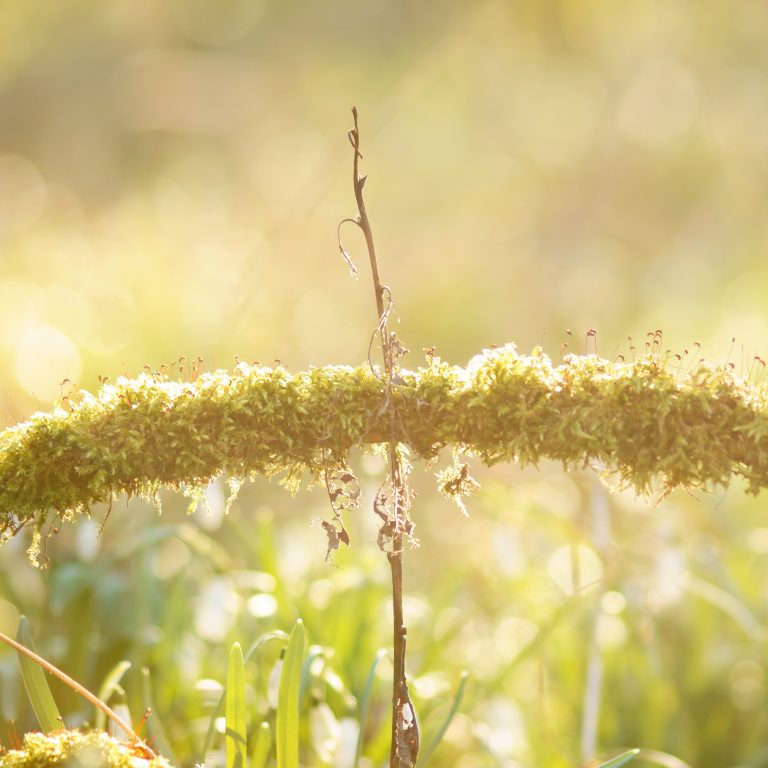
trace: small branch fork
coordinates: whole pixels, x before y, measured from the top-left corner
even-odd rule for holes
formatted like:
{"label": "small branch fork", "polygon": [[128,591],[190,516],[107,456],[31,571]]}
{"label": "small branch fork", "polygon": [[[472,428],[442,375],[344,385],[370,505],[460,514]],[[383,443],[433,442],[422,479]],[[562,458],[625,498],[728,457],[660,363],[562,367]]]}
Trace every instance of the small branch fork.
{"label": "small branch fork", "polygon": [[[393,304],[390,288],[381,283],[372,231],[365,204],[363,190],[367,177],[359,174],[359,162],[362,158],[357,109],[352,107],[354,126],[347,135],[354,152],[353,165],[353,187],[359,214],[356,218],[343,220],[339,225],[339,231],[344,223],[354,223],[363,231],[369,256],[377,310],[377,325],[369,346],[369,357],[376,333],[380,337],[384,363],[384,377],[387,395],[386,402],[390,417],[390,431],[388,444],[389,474],[388,482],[380,489],[374,504],[374,511],[383,520],[379,533],[379,545],[386,551],[391,570],[392,580],[394,661],[394,674],[392,704],[392,730],[390,768],[413,768],[416,762],[419,746],[419,733],[414,709],[409,697],[405,673],[406,640],[407,632],[403,617],[403,539],[412,540],[413,525],[408,514],[411,495],[406,483],[407,467],[403,466],[395,437],[396,415],[392,391],[398,379],[397,370],[399,358],[405,351],[394,333],[390,334],[387,327]],[[357,270],[344,247],[339,236],[339,248],[353,275],[357,277]]]}

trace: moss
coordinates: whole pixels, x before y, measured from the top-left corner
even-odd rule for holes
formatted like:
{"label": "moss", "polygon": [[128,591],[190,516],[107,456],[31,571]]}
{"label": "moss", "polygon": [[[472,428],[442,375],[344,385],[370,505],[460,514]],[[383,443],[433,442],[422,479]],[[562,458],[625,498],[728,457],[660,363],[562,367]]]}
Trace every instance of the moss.
{"label": "moss", "polygon": [[400,372],[401,381],[388,396],[386,382],[367,367],[330,366],[292,374],[284,369],[239,365],[231,372],[206,373],[190,384],[144,375],[105,386],[96,396],[86,392],[50,413],[39,413],[0,434],[0,533],[7,538],[23,523],[41,527],[49,514],[71,517],[123,493],[155,497],[160,487],[198,489],[223,472],[237,482],[257,474],[283,474],[292,483],[305,471],[318,480],[325,469],[345,467],[350,448],[396,439],[421,458],[432,459],[445,444],[478,456],[487,464],[512,460],[526,464],[554,458],[567,468],[597,462],[616,471],[621,481],[644,494],[660,483],[663,489],[727,484],[735,476],[745,477],[752,493],[768,485],[768,412],[765,389],[739,379],[729,368],[700,366],[690,374],[679,370],[654,354],[630,363],[605,361],[594,356],[568,356],[557,366],[539,350],[523,356],[511,345],[478,354],[463,369],[431,357],[420,370]]}
{"label": "moss", "polygon": [[50,734],[30,733],[25,735],[20,749],[0,752],[0,768],[51,768],[55,766],[66,768],[168,768],[169,763],[162,758],[149,759],[140,751],[101,732],[86,732],[62,730]]}

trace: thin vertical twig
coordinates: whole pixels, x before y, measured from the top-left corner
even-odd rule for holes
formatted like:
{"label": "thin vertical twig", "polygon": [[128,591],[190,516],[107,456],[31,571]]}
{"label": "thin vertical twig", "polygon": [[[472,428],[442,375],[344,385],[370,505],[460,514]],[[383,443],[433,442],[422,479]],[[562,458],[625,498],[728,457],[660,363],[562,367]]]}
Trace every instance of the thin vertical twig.
{"label": "thin vertical twig", "polygon": [[[411,768],[415,765],[419,746],[419,734],[414,709],[409,697],[405,671],[406,641],[407,633],[403,616],[403,541],[412,529],[408,516],[409,497],[395,436],[396,415],[393,388],[395,384],[399,345],[388,330],[387,324],[392,305],[391,292],[381,281],[372,230],[365,205],[363,190],[367,177],[359,174],[359,162],[362,158],[357,109],[352,107],[354,126],[347,134],[354,151],[353,168],[353,187],[359,214],[356,219],[346,220],[358,225],[364,235],[370,262],[378,317],[376,332],[380,338],[383,355],[387,406],[390,418],[390,439],[388,443],[389,475],[392,495],[390,516],[381,510],[385,504],[374,503],[374,508],[383,520],[379,541],[388,543],[387,557],[390,564],[392,583],[394,669],[392,701],[392,722],[390,768]],[[339,240],[339,248],[347,263],[352,264]]]}

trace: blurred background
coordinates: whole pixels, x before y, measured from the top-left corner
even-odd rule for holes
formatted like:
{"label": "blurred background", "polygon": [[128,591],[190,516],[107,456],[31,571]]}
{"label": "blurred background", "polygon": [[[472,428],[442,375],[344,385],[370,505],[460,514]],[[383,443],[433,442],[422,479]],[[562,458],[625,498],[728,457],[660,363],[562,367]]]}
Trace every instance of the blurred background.
{"label": "blurred background", "polygon": [[[232,367],[236,357],[290,367],[363,362],[376,318],[363,241],[351,226],[341,232],[361,275],[353,282],[336,246],[336,224],[356,212],[351,181],[350,106],[360,109],[366,192],[384,282],[392,288],[408,367],[420,365],[424,346],[457,365],[494,343],[584,352],[587,329],[596,329],[599,354],[612,358],[662,328],[665,347],[751,372],[767,336],[768,15],[761,0],[676,0],[477,2],[198,0],[27,2],[0,5],[0,424],[13,425],[78,387],[96,391],[100,376],[116,377],[199,355],[208,369]],[[768,766],[768,725],[765,705],[768,538],[763,500],[746,498],[739,486],[696,497],[677,493],[658,507],[625,493],[608,495],[588,472],[566,476],[558,467],[477,469],[483,487],[468,519],[433,493],[433,479],[417,465],[415,517],[422,546],[408,558],[411,671],[426,730],[437,726],[463,669],[470,671],[467,698],[431,763],[437,766],[574,766],[618,748],[643,747],[646,764],[707,767]],[[328,515],[327,501],[316,489],[295,498],[261,481],[245,488],[231,516],[222,518],[224,490],[210,487],[207,512],[185,517],[186,504],[170,494],[162,518],[141,501],[115,508],[99,541],[99,522],[64,531],[49,547],[52,568],[42,574],[26,564],[22,540],[0,551],[0,630],[13,633],[21,613],[29,614],[41,651],[91,688],[123,657],[152,671],[159,716],[185,765],[195,763],[211,711],[205,681],[223,680],[229,645],[305,617],[312,641],[335,650],[333,665],[349,696],[331,707],[337,720],[359,695],[377,648],[389,644],[388,574],[367,507],[350,524],[355,546],[326,566],[324,534],[315,521]],[[0,649],[0,725],[33,726],[11,653]],[[384,665],[364,751],[370,766],[385,762],[387,695]],[[356,463],[369,504],[384,470],[375,460]],[[307,765],[344,765],[308,738]],[[125,685],[137,719],[141,681]],[[260,681],[253,679],[253,717],[265,700]],[[69,700],[72,723],[88,715]]]}

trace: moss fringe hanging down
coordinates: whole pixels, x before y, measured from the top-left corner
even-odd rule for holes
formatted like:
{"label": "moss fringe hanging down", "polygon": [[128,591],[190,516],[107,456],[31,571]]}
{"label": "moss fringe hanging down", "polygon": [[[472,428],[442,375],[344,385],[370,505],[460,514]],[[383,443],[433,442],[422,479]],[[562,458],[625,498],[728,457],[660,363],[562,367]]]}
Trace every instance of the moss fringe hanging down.
{"label": "moss fringe hanging down", "polygon": [[658,481],[664,489],[726,484],[734,474],[745,477],[753,494],[768,484],[768,412],[765,389],[741,380],[729,368],[700,366],[691,372],[676,369],[673,361],[652,354],[630,363],[606,361],[595,356],[568,356],[558,367],[540,350],[521,356],[509,345],[478,354],[464,369],[431,357],[417,372],[404,372],[388,403],[386,382],[368,367],[330,366],[292,374],[283,369],[239,364],[232,373],[217,371],[183,384],[158,375],[119,380],[93,395],[83,391],[50,413],[40,413],[0,434],[0,533],[5,540],[26,523],[42,527],[49,512],[67,518],[123,493],[155,496],[160,486],[200,488],[222,472],[236,481],[255,475],[285,472],[292,483],[306,470],[317,479],[325,469],[345,466],[349,449],[388,440],[390,436],[389,408],[395,407],[397,438],[423,459],[433,458],[448,443],[491,464],[505,460],[529,464],[548,457],[568,467],[598,462],[617,471],[621,481],[644,494]]}

